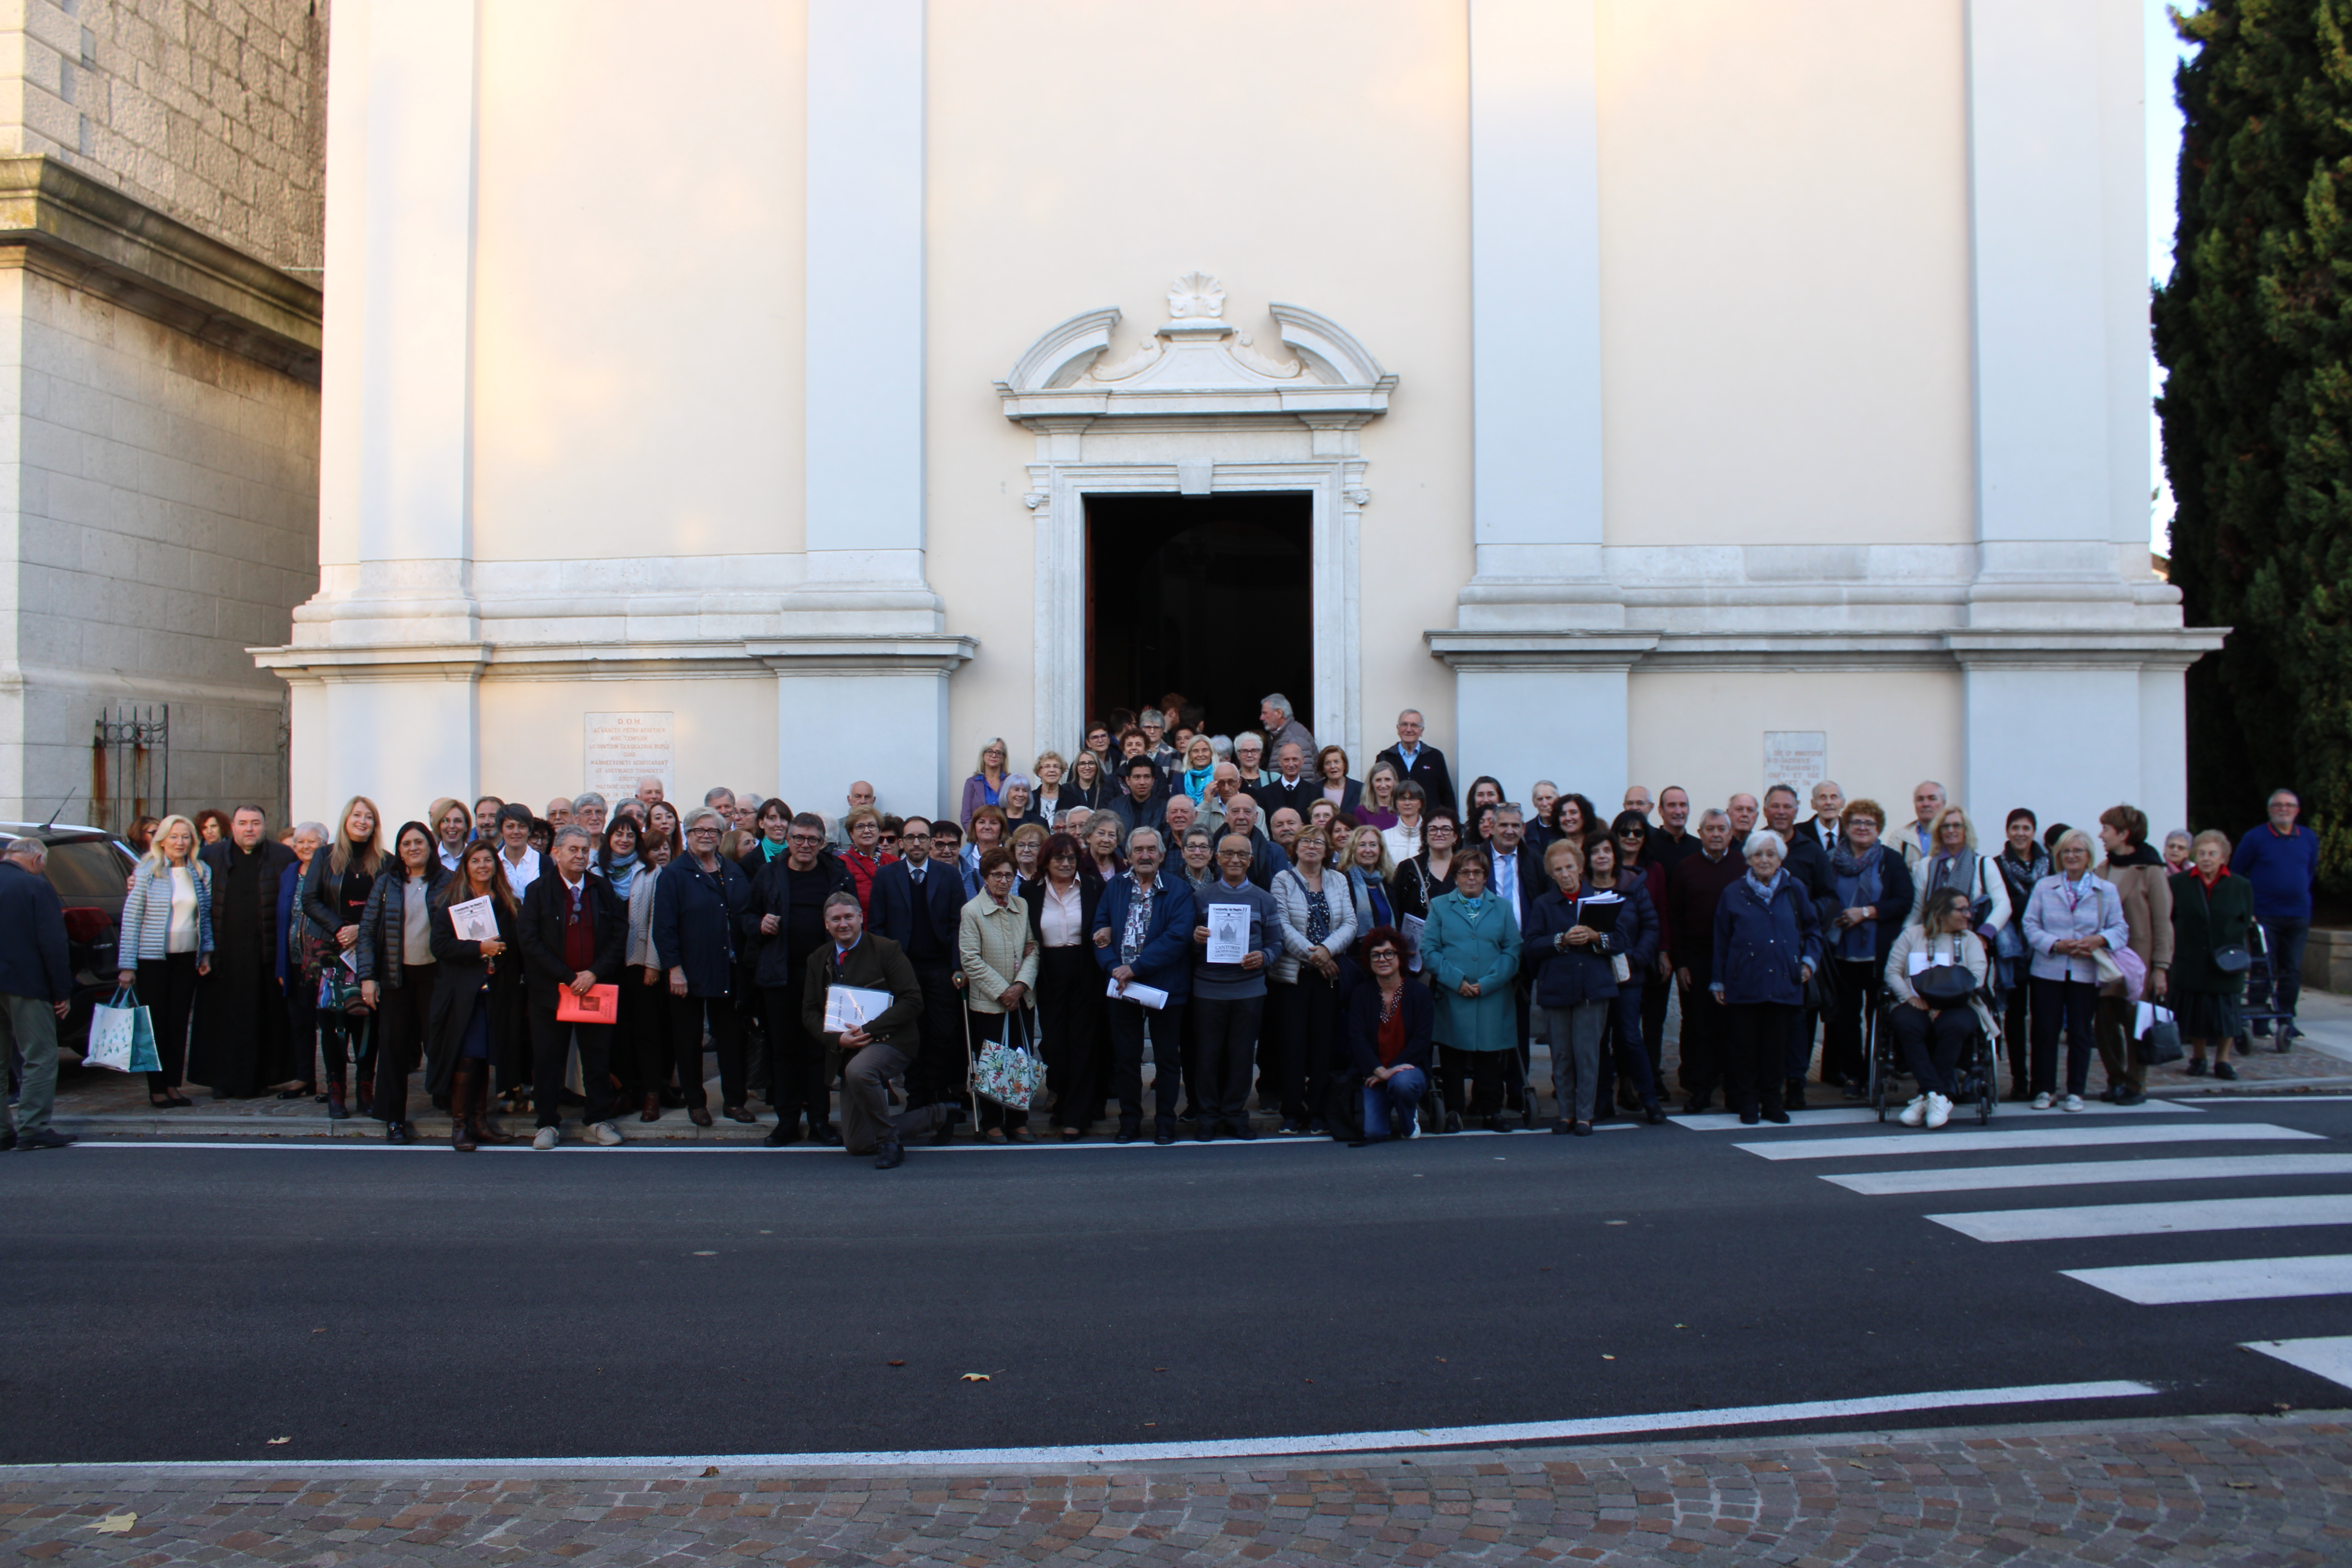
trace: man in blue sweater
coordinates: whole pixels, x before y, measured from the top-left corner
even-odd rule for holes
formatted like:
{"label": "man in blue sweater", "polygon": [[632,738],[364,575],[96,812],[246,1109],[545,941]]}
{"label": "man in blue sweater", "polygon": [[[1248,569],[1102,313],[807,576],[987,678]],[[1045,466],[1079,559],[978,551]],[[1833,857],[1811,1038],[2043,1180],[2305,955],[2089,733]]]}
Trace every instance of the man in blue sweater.
{"label": "man in blue sweater", "polygon": [[[2267,821],[2243,836],[2231,859],[2231,873],[2247,879],[2252,887],[2256,919],[2263,927],[2274,980],[2277,1010],[2285,1015],[2279,1028],[2282,1040],[2291,1040],[2301,1036],[2293,1020],[2300,993],[2300,968],[2311,924],[2319,845],[2314,831],[2298,826],[2299,799],[2292,790],[2281,788],[2269,798]],[[2267,1037],[2268,1025],[2256,1023],[2252,1033]]]}
{"label": "man in blue sweater", "polygon": [[0,1065],[15,1051],[21,1053],[23,1067],[18,1102],[13,1123],[0,1109],[0,1148],[36,1150],[65,1147],[75,1140],[49,1127],[58,1068],[57,1021],[68,1016],[72,983],[61,900],[44,873],[46,848],[40,841],[28,836],[15,839],[0,851]]}

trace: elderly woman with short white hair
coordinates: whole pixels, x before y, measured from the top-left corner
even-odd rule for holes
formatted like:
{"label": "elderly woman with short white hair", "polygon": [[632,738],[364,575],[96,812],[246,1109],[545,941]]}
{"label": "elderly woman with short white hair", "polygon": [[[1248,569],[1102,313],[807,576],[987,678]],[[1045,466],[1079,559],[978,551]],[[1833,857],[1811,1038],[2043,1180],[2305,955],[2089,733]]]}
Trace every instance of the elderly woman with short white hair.
{"label": "elderly woman with short white hair", "polygon": [[1786,843],[1770,829],[1750,833],[1743,848],[1748,870],[1724,890],[1717,907],[1713,936],[1712,1004],[1724,1009],[1722,1037],[1727,1101],[1738,1110],[1743,1125],[1790,1121],[1782,1103],[1782,1057],[1794,1020],[1805,1003],[1805,986],[1824,959],[1819,917],[1808,890],[1785,870]]}

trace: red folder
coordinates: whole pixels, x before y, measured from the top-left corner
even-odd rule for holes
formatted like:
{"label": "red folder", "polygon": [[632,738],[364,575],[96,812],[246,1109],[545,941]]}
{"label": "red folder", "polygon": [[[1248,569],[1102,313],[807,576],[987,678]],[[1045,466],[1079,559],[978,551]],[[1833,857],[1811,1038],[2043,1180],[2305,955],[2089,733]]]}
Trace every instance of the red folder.
{"label": "red folder", "polygon": [[568,984],[559,987],[557,1015],[558,1022],[588,1025],[611,1025],[617,1019],[618,985],[606,984],[593,986],[584,997],[575,994]]}

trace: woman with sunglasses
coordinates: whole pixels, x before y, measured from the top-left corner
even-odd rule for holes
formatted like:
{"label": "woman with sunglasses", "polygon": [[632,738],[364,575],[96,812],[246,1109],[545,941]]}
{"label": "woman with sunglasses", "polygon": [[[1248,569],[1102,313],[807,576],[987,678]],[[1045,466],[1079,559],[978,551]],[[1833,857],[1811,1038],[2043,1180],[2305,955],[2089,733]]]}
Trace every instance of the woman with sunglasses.
{"label": "woman with sunglasses", "polygon": [[[1665,907],[1665,863],[1650,854],[1651,826],[1643,813],[1631,810],[1622,812],[1611,823],[1609,837],[1615,852],[1619,881],[1639,880],[1659,921],[1663,922]],[[1639,968],[1641,1038],[1654,1083],[1663,1083],[1662,1051],[1663,1032],[1672,992],[1672,972],[1660,929],[1653,958]],[[1632,1110],[1621,1089],[1620,1108]]]}

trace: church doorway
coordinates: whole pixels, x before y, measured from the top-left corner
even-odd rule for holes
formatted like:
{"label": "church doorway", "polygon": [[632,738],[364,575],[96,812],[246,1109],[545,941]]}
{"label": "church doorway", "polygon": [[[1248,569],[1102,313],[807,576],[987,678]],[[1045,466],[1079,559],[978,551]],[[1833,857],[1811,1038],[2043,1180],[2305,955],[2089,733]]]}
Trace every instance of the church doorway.
{"label": "church doorway", "polygon": [[1203,708],[1210,731],[1229,735],[1257,727],[1258,701],[1269,692],[1282,692],[1301,717],[1314,714],[1314,607],[1311,589],[1313,497],[1307,493],[1269,492],[1194,497],[1161,494],[1089,495],[1086,499],[1087,621],[1087,713],[1090,721],[1118,706],[1140,710],[1171,689]]}

